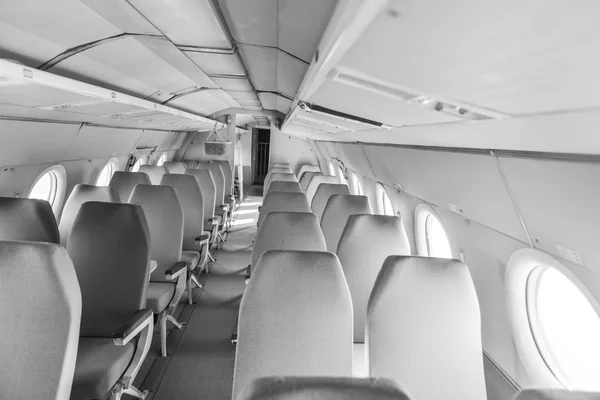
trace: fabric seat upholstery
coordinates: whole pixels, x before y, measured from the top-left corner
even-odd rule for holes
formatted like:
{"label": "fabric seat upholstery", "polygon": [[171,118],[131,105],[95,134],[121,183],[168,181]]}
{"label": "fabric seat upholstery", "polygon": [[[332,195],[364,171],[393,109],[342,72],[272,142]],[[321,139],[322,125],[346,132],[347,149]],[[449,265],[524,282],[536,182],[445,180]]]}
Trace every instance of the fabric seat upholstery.
{"label": "fabric seat upholstery", "polygon": [[331,196],[336,194],[345,195],[350,195],[350,192],[348,186],[344,184],[333,184],[325,183],[320,185],[316,191],[311,203],[312,210],[320,221],[326,206]]}
{"label": "fabric seat upholstery", "polygon": [[154,282],[150,282],[148,286],[147,295],[147,308],[151,309],[154,314],[158,314],[162,311],[166,309],[173,296],[175,292],[175,286],[170,283]]}
{"label": "fabric seat upholstery", "polygon": [[133,357],[135,347],[133,343],[129,343],[124,346],[115,346],[111,338],[95,338],[87,337],[80,340],[78,349],[77,366],[72,391],[71,398],[76,399],[85,399],[92,394],[94,398],[101,398],[110,391],[114,383],[118,381],[124,371],[130,363]]}
{"label": "fabric seat upholstery", "polygon": [[239,316],[238,341],[235,360],[233,391],[233,400],[253,379],[276,374],[310,376],[350,376],[352,372],[352,312],[350,296],[339,261],[334,254],[325,252],[285,251],[270,251],[263,254],[257,263],[256,270],[246,289],[241,302]]}
{"label": "fabric seat upholstery", "polygon": [[312,205],[312,201],[318,189],[321,184],[339,184],[339,180],[336,176],[328,175],[314,175],[310,181],[305,192],[308,200]]}
{"label": "fabric seat upholstery", "polygon": [[0,321],[0,399],[43,399],[60,400],[67,399],[71,391],[79,337],[82,306],[81,293],[74,267],[64,248],[58,244],[17,241],[0,241]]}
{"label": "fabric seat upholstery", "polygon": [[163,166],[166,170],[168,174],[182,174],[185,172],[186,166],[183,162],[168,161],[163,164]]}
{"label": "fabric seat upholstery", "polygon": [[370,215],[350,215],[338,245],[337,254],[344,270],[352,298],[354,310],[354,340],[359,343],[364,342],[365,332],[365,319],[367,304],[373,285],[385,259],[391,255],[410,255],[410,248],[407,236],[400,218],[396,216]]}
{"label": "fabric seat upholstery", "polygon": [[271,212],[278,211],[301,212],[311,213],[311,210],[305,195],[302,193],[270,192],[265,198],[258,218],[257,225],[259,227],[267,214]]}
{"label": "fabric seat upholstery", "polygon": [[135,186],[139,184],[151,185],[150,179],[146,173],[140,172],[133,172],[115,171],[113,175],[109,184],[110,187],[114,187],[118,191],[121,202],[126,203],[128,200]]}
{"label": "fabric seat upholstery", "polygon": [[35,199],[0,197],[0,240],[19,241],[30,241],[56,243],[60,243],[59,232],[55,216],[50,205],[47,201]]}
{"label": "fabric seat upholstery", "polygon": [[139,169],[139,173],[146,173],[148,176],[152,185],[159,185],[163,175],[167,174],[167,170],[164,166],[146,165],[142,165]]}
{"label": "fabric seat upholstery", "polygon": [[[150,264],[150,237],[143,209],[137,205],[96,202],[88,202],[83,204],[74,222],[67,249],[75,267],[83,299],[80,337],[85,338],[106,339],[106,347],[112,340],[113,334],[139,311],[146,307],[146,297]],[[122,385],[131,385],[139,366],[131,363],[134,358],[141,364],[146,356],[149,346],[144,345],[151,339],[152,323],[146,329],[146,336],[141,335],[135,348],[135,357],[128,350],[102,350],[102,355],[96,352],[100,342],[83,340],[78,357],[72,399],[104,398],[108,393],[97,393],[100,387],[109,389],[116,384],[116,380],[107,384],[98,381],[95,386],[88,383],[93,376],[107,382],[108,377],[121,379],[126,373],[129,377]],[[110,373],[93,373],[95,360],[85,359],[94,356],[102,358],[104,366],[110,364]],[[123,361],[127,354],[131,356],[128,363]]]}
{"label": "fabric seat upholstery", "polygon": [[66,202],[63,210],[59,226],[60,239],[63,246],[67,246],[70,233],[75,219],[82,205],[87,202],[94,201],[113,203],[120,203],[121,201],[117,190],[112,187],[101,187],[93,185],[81,184],[77,184],[74,188]]}
{"label": "fabric seat upholstery", "polygon": [[185,174],[195,176],[199,182],[203,200],[204,216],[204,229],[208,231],[212,229],[211,223],[208,221],[215,217],[216,190],[216,186],[212,174],[209,170],[187,169]]}
{"label": "fabric seat upholstery", "polygon": [[373,212],[369,200],[366,196],[348,195],[332,195],[329,199],[326,206],[320,221],[321,226],[327,245],[327,251],[336,252],[340,238],[350,215],[359,214],[372,214]]}
{"label": "fabric seat upholstery", "polygon": [[269,186],[269,191],[264,193],[264,197],[265,196],[274,191],[281,192],[304,193],[303,192],[298,182],[286,181],[273,181]]}
{"label": "fabric seat upholstery", "polygon": [[210,171],[214,180],[215,184],[215,197],[216,195],[215,211],[218,215],[221,211],[220,206],[225,204],[225,177],[222,169],[220,165],[215,163],[207,163],[205,164],[200,164],[198,168],[201,170],[205,169]]}
{"label": "fabric seat upholstery", "polygon": [[404,389],[417,399],[436,399],[440,398],[474,400],[486,399],[486,395],[481,340],[481,321],[478,300],[468,267],[458,260],[404,256],[390,256],[386,260],[376,280],[368,305],[367,322],[367,343],[371,376],[388,378],[400,383]]}
{"label": "fabric seat upholstery", "polygon": [[258,259],[266,250],[276,250],[326,251],[326,246],[324,238],[315,215],[308,212],[285,212],[275,211],[269,213],[265,216],[261,225],[257,232],[254,245],[252,251],[252,269],[255,266]]}
{"label": "fabric seat upholstery", "polygon": [[264,192],[267,193],[272,182],[279,181],[297,182],[297,180],[294,174],[292,173],[281,173],[277,172],[272,174],[268,177],[265,180],[264,188]]}
{"label": "fabric seat upholstery", "polygon": [[323,176],[324,174],[320,172],[314,172],[310,171],[305,173],[299,178],[299,182],[302,189],[305,193],[310,182],[314,176]]}
{"label": "fabric seat upholstery", "polygon": [[315,400],[346,400],[350,399],[373,400],[411,400],[393,381],[385,379],[362,379],[343,377],[292,377],[288,376],[282,377],[272,377],[258,378],[248,385],[238,400],[297,400],[301,398]]}
{"label": "fabric seat upholstery", "polygon": [[215,160],[210,163],[215,163],[221,166],[225,179],[225,197],[233,194],[233,174],[232,167],[229,161],[219,160]]}

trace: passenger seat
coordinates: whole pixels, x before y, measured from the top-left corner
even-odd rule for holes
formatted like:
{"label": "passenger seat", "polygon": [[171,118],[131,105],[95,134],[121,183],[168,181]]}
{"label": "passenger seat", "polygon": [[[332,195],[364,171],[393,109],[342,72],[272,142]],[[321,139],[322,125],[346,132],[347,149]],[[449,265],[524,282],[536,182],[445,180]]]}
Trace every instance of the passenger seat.
{"label": "passenger seat", "polygon": [[[305,195],[302,193],[294,193],[271,191],[264,199],[257,222],[257,227],[260,228],[262,222],[268,213],[276,211],[301,212],[310,213],[311,210]],[[280,182],[273,182],[273,185]]]}
{"label": "passenger seat", "polygon": [[256,378],[276,375],[327,376],[350,376],[352,372],[352,306],[349,291],[339,262],[335,254],[324,252],[290,251],[269,251],[260,256],[255,269],[256,273],[250,281],[242,298],[239,313],[239,340],[236,350],[232,399],[237,399],[243,389]]}
{"label": "passenger seat", "polygon": [[327,204],[331,196],[336,194],[343,195],[350,195],[350,192],[348,186],[344,184],[339,184],[325,183],[320,185],[319,185],[312,200],[311,205],[312,210],[320,221]]}
{"label": "passenger seat", "polygon": [[117,191],[114,187],[106,186],[99,186],[84,184],[77,184],[73,189],[65,204],[59,224],[59,229],[61,244],[66,247],[68,242],[69,235],[75,219],[82,205],[87,202],[96,201],[111,203],[120,203],[121,200]]}
{"label": "passenger seat", "polygon": [[166,170],[168,174],[182,174],[185,172],[186,166],[183,162],[168,161],[163,164],[163,166]]}
{"label": "passenger seat", "polygon": [[264,196],[267,196],[271,192],[277,191],[280,192],[284,192],[303,193],[303,192],[298,182],[288,181],[273,181],[269,186],[269,190],[264,193]]}
{"label": "passenger seat", "polygon": [[204,227],[205,231],[211,232],[210,242],[212,247],[218,246],[220,239],[219,232],[219,228],[221,225],[220,217],[215,217],[216,191],[216,187],[214,179],[210,170],[186,169],[185,174],[195,176],[200,184],[200,185],[204,206]]}
{"label": "passenger seat", "polygon": [[366,196],[350,195],[332,195],[329,199],[326,206],[320,221],[321,226],[327,245],[327,250],[336,253],[339,241],[348,219],[351,215],[358,214],[373,214],[369,200]]}
{"label": "passenger seat", "polygon": [[404,256],[390,256],[386,260],[377,278],[369,300],[366,324],[366,341],[369,357],[370,375],[394,380],[416,399],[448,399],[477,400],[486,399],[486,391],[481,340],[481,320],[478,300],[468,267],[458,260]]}
{"label": "passenger seat", "polygon": [[[0,398],[15,400],[35,399],[64,400],[69,398],[73,381],[80,330],[82,299],[78,281],[73,264],[65,249],[57,244],[45,243],[0,241],[0,321]],[[25,202],[26,206],[35,203]]]}
{"label": "passenger seat", "polygon": [[317,165],[302,165],[298,172],[297,173],[297,178],[300,179],[301,179],[303,174],[307,172],[320,172],[320,167]]}
{"label": "passenger seat", "polygon": [[163,175],[167,173],[167,169],[163,166],[147,165],[142,165],[139,169],[139,173],[146,173],[148,176],[152,185],[159,185]]}
{"label": "passenger seat", "polygon": [[139,184],[149,185],[152,184],[147,174],[142,172],[133,172],[115,171],[113,175],[109,184],[110,187],[114,187],[118,191],[121,202],[126,203],[128,200],[135,186]]}
{"label": "passenger seat", "polygon": [[320,185],[325,183],[332,184],[339,184],[339,180],[336,176],[326,175],[314,175],[310,181],[305,192],[308,200],[312,205],[312,201]]}
{"label": "passenger seat", "polygon": [[46,242],[60,244],[60,239],[59,232],[56,220],[52,209],[49,203],[44,200],[21,198],[0,197],[0,240]]}
{"label": "passenger seat", "polygon": [[299,178],[299,183],[303,191],[306,192],[306,188],[307,189],[310,182],[314,176],[323,176],[323,173],[319,172],[314,172],[308,171],[310,172],[306,172],[301,176]]}

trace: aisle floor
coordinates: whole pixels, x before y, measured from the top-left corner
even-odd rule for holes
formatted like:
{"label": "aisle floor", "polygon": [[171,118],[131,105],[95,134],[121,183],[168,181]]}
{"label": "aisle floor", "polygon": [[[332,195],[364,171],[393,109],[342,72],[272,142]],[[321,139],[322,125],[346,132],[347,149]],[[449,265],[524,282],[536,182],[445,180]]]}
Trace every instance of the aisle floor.
{"label": "aisle floor", "polygon": [[210,265],[211,272],[202,276],[203,290],[198,289],[194,291],[195,304],[182,306],[178,317],[180,322],[187,322],[182,330],[171,329],[168,341],[169,356],[165,358],[158,357],[158,347],[154,346],[140,374],[141,388],[151,390],[148,400],[187,399],[202,399],[223,400],[231,398],[235,352],[235,346],[231,342],[231,335],[234,329],[242,293],[245,287],[244,278],[246,267],[250,262],[253,238],[256,232],[256,222],[258,215],[258,207],[262,202],[262,188],[254,188],[234,213],[234,226],[222,249],[214,252],[216,261]]}

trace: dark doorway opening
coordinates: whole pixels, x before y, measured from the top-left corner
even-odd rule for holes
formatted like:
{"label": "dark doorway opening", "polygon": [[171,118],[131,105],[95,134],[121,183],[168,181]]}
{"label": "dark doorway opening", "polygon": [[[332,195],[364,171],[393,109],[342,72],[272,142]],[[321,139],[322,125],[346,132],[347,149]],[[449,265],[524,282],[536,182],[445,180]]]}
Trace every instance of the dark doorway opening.
{"label": "dark doorway opening", "polygon": [[264,181],[268,172],[268,168],[270,152],[270,130],[266,129],[253,129],[252,154],[252,161],[253,178],[252,180],[253,184],[264,184]]}

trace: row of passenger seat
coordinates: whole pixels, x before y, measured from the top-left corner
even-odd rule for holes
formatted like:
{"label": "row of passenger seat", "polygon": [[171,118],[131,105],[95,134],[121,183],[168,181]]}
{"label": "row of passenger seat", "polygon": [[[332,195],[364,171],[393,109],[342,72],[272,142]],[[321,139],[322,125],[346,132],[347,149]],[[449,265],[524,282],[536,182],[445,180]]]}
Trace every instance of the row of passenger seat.
{"label": "row of passenger seat", "polygon": [[329,376],[341,377],[370,376],[392,379],[416,399],[438,398],[485,399],[478,303],[467,267],[459,261],[410,257],[410,246],[400,218],[373,214],[367,197],[350,195],[347,185],[340,185],[336,177],[305,170],[300,178],[311,175],[304,193],[299,192],[297,178],[290,170],[271,170],[265,184],[265,196],[252,254],[252,277],[243,296],[240,310],[233,394],[234,399],[256,378],[274,375]]}
{"label": "row of passenger seat", "polygon": [[[197,267],[203,268],[209,251],[209,235],[203,227],[215,225],[211,221],[215,208],[215,187],[211,171],[205,170],[183,169],[184,174],[163,174],[157,185],[153,185],[147,173],[116,172],[108,188],[82,184],[75,186],[65,205],[59,228],[48,201],[0,197],[0,255],[5,272],[0,291],[0,308],[3,312],[3,327],[10,330],[1,335],[0,397],[13,399],[38,398],[74,399],[119,398],[125,393],[142,398],[147,394],[139,391],[132,384],[150,348],[154,324],[153,313],[160,325],[161,355],[166,356],[166,325],[168,321],[181,328],[173,315],[187,284],[188,300],[191,301],[191,281],[199,283],[192,271]],[[204,198],[210,204],[211,218],[204,220]],[[197,174],[207,179],[200,183]]]}

